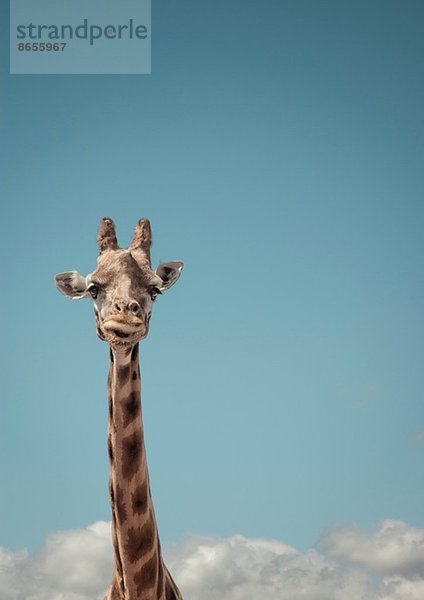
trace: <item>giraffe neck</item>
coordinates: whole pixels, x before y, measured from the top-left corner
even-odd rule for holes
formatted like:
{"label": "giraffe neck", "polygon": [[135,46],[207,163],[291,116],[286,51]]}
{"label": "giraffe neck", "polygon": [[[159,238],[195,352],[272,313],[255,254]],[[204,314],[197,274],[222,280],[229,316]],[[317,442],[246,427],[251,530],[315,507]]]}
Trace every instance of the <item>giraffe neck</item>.
{"label": "giraffe neck", "polygon": [[115,571],[113,581],[107,598],[111,600],[160,600],[177,599],[181,597],[162,560],[160,545],[150,489],[146,457],[141,410],[141,386],[137,343],[130,352],[118,352],[111,349],[108,385],[109,406],[108,445],[110,468],[110,480],[109,484],[112,513],[112,534],[115,556]]}

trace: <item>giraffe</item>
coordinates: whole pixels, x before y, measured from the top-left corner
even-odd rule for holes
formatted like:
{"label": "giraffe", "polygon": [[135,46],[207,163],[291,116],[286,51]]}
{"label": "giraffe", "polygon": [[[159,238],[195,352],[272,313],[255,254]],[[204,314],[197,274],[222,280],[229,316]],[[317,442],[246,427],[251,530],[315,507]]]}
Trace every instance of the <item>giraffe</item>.
{"label": "giraffe", "polygon": [[73,299],[89,297],[93,299],[97,336],[109,344],[108,404],[108,428],[107,441],[110,471],[109,488],[112,516],[112,537],[114,552],[114,570],[112,581],[104,600],[182,600],[181,594],[163,561],[150,488],[146,456],[141,408],[141,386],[138,354],[140,341],[147,337],[153,304],[157,296],[172,286],[179,278],[183,265],[180,261],[161,263],[155,272],[151,267],[150,249],[152,240],[150,224],[147,219],[139,219],[130,246],[126,249],[119,248],[113,221],[108,217],[101,219],[97,237],[99,252],[96,270],[84,277],[76,271],[61,272],[55,276],[56,286],[60,292]]}

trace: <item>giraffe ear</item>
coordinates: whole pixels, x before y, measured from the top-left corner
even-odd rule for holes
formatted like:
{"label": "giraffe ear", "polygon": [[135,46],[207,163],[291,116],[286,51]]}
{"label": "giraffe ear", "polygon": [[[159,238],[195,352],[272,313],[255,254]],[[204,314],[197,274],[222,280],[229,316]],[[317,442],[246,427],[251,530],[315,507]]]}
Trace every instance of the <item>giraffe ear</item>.
{"label": "giraffe ear", "polygon": [[73,299],[79,299],[88,296],[86,281],[86,278],[76,271],[58,273],[55,277],[56,288],[63,294]]}
{"label": "giraffe ear", "polygon": [[156,274],[162,279],[163,285],[159,287],[162,292],[168,289],[177,281],[180,276],[183,266],[183,262],[179,261],[171,261],[173,262],[161,263],[156,270]]}

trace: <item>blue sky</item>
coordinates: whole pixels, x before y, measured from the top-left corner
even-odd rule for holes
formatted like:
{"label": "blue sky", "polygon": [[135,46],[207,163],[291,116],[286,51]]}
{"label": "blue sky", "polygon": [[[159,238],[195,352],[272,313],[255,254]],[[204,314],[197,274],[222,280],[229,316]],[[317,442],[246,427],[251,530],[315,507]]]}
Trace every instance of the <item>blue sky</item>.
{"label": "blue sky", "polygon": [[179,283],[156,303],[149,337],[141,351],[146,439],[156,512],[163,541],[170,542],[191,534],[225,536],[236,534],[279,539],[302,550],[311,546],[325,529],[344,522],[367,528],[380,519],[401,519],[416,527],[424,526],[422,359],[423,164],[423,3],[416,1],[243,1],[204,3],[183,0],[177,3],[153,3],[152,75],[140,76],[8,76],[7,4],[2,2],[1,66],[3,274],[1,356],[2,360],[0,546],[38,549],[49,532],[84,527],[95,520],[108,520],[106,429],[107,347],[96,338],[90,301],[69,302],[54,290],[53,274],[75,267],[85,274],[95,267],[97,222],[105,214],[115,219],[121,244],[128,243],[137,218],[147,215],[153,224],[153,261],[183,259],[186,265]]}

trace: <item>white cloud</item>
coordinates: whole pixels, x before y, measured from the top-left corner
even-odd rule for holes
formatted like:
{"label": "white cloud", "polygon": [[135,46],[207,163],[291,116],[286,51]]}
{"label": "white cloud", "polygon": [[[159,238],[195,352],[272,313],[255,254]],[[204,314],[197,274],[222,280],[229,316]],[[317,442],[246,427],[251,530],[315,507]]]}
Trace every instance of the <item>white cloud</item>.
{"label": "white cloud", "polygon": [[382,587],[381,596],[379,596],[379,600],[423,600],[424,596],[424,580],[413,580],[413,581],[400,578],[394,578],[386,581]]}
{"label": "white cloud", "polygon": [[56,532],[48,537],[44,548],[33,557],[24,552],[13,553],[4,549],[0,549],[0,599],[5,600],[103,600],[103,594],[110,578],[113,566],[110,523],[98,522],[82,530],[72,530]]}
{"label": "white cloud", "polygon": [[368,534],[353,526],[337,528],[322,537],[321,542],[321,548],[332,557],[340,558],[347,562],[365,566],[379,575],[392,576],[399,576],[407,578],[424,578],[424,529],[412,528],[402,521],[386,520],[380,523],[376,531],[372,534]]}
{"label": "white cloud", "polygon": [[[410,527],[401,521],[382,521],[372,535],[353,527],[337,528],[325,534],[320,541],[319,550],[310,550],[303,553],[279,541],[247,538],[239,535],[221,539],[193,537],[167,548],[166,560],[184,595],[185,600],[420,600],[424,597],[424,530]],[[99,522],[84,529],[58,532],[48,537],[44,548],[32,557],[25,551],[13,552],[0,548],[0,600],[101,600],[111,578],[113,562],[109,523]]]}
{"label": "white cloud", "polygon": [[365,576],[361,573],[353,573],[330,562],[322,555],[312,550],[306,553],[299,553],[293,548],[277,541],[249,539],[239,535],[224,539],[191,539],[173,549],[169,556],[169,565],[187,600],[338,600],[365,599],[368,588]]}

